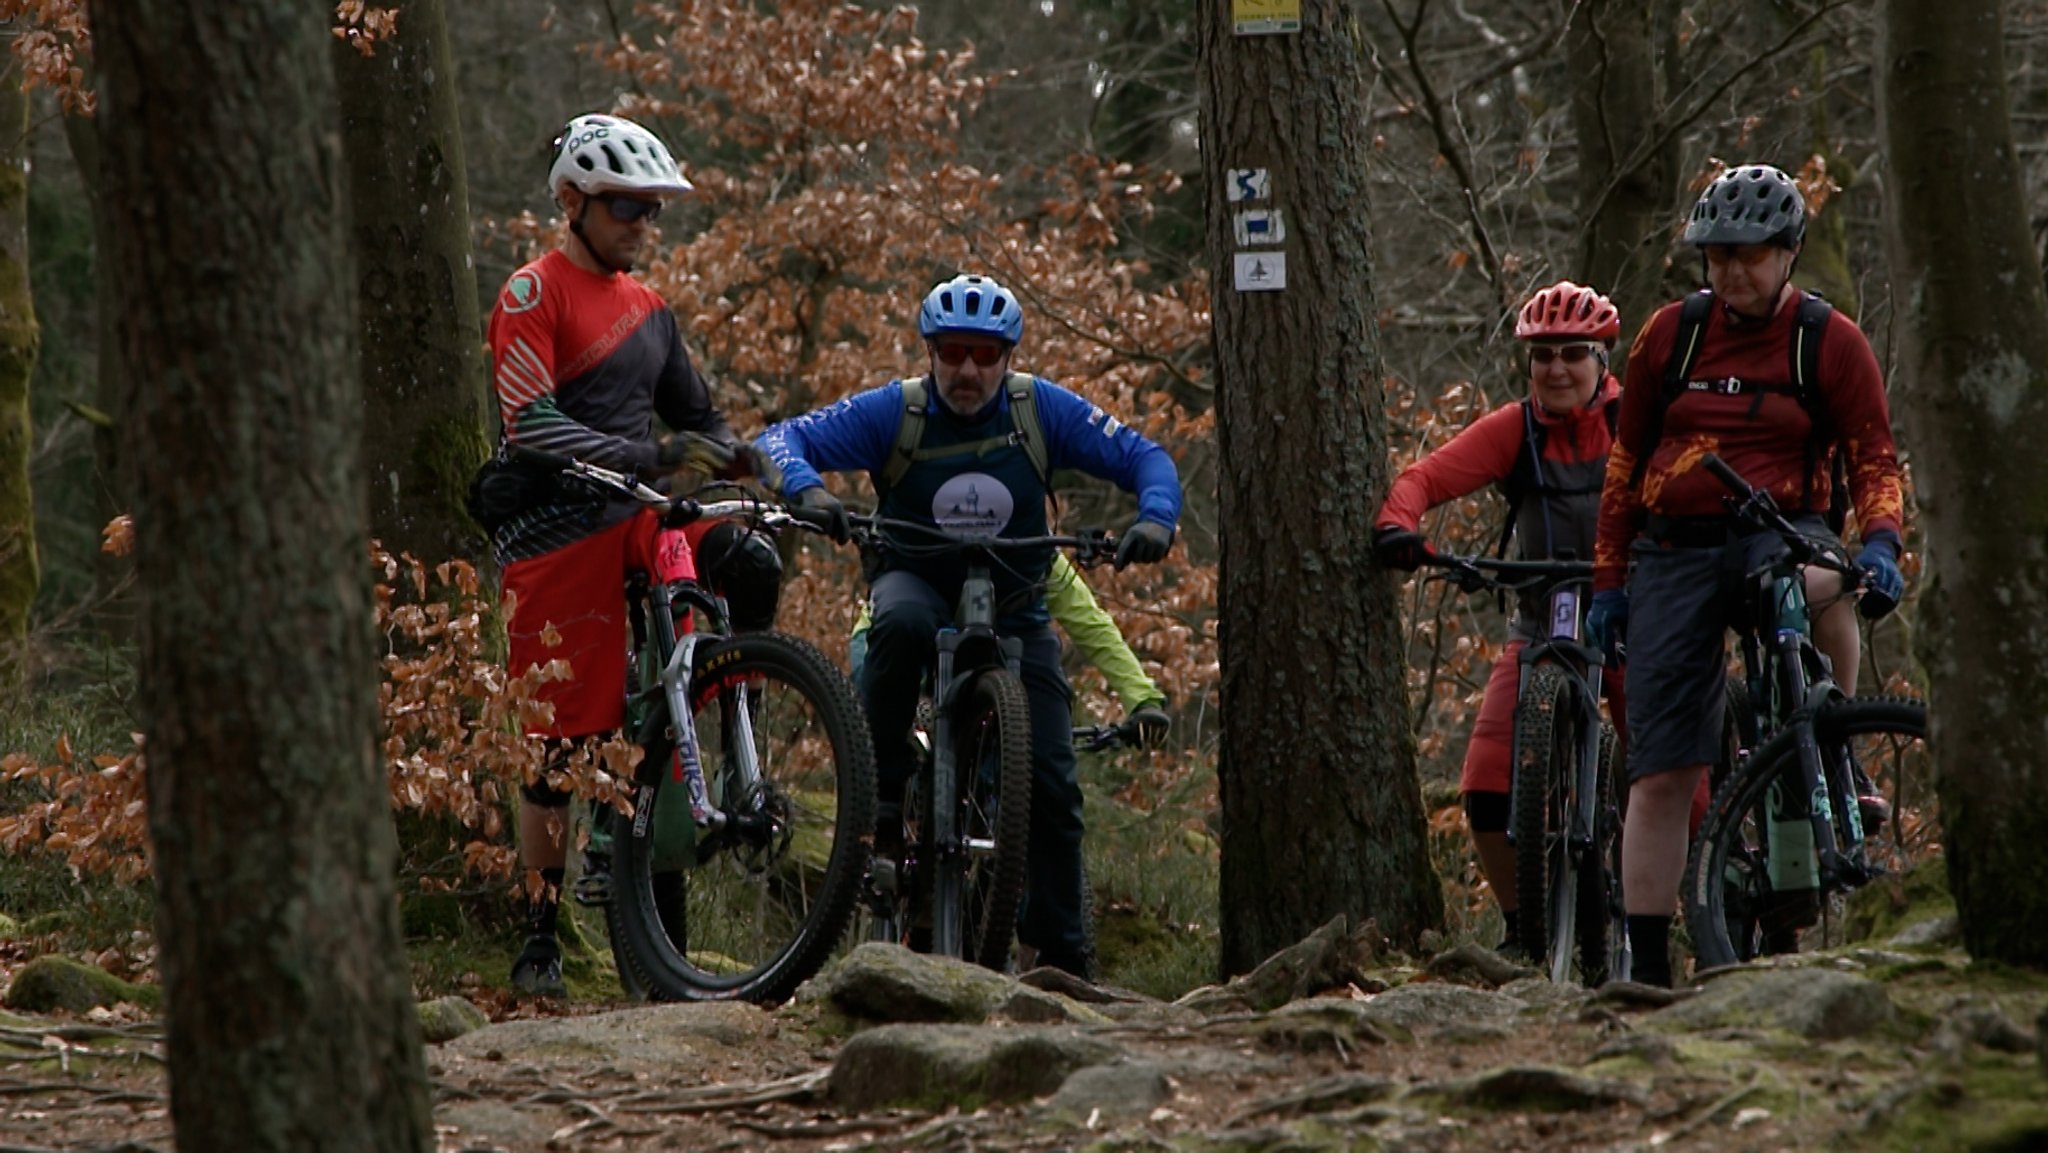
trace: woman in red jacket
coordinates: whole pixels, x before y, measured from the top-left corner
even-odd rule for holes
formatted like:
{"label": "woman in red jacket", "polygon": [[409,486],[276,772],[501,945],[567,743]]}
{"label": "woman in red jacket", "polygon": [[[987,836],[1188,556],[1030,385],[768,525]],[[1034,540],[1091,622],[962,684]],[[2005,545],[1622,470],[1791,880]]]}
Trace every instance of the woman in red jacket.
{"label": "woman in red jacket", "polygon": [[[1375,521],[1374,551],[1383,566],[1413,571],[1431,552],[1419,526],[1426,510],[1492,484],[1512,502],[1519,557],[1545,560],[1565,552],[1591,560],[1602,481],[1613,435],[1620,385],[1607,367],[1620,327],[1619,313],[1606,296],[1564,280],[1536,292],[1519,312],[1514,336],[1527,344],[1528,398],[1492,411],[1397,477]],[[1518,939],[1514,850],[1507,842],[1513,714],[1519,690],[1519,653],[1545,627],[1545,605],[1523,601],[1512,619],[1510,641],[1491,672],[1462,767],[1461,790],[1480,866],[1501,907],[1510,945]],[[1621,729],[1620,677],[1605,677],[1617,730]]]}

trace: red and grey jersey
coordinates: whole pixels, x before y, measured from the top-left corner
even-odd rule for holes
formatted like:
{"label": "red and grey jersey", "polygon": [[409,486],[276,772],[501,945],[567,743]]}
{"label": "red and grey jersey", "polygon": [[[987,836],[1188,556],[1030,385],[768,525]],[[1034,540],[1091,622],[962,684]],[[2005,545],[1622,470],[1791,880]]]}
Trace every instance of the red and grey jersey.
{"label": "red and grey jersey", "polygon": [[[557,249],[518,270],[503,288],[489,318],[488,339],[503,436],[511,443],[565,455],[619,471],[650,470],[657,462],[654,416],[675,430],[702,432],[731,442],[734,438],[683,347],[675,317],[658,293],[626,274],[594,274],[579,268]],[[494,542],[501,563],[541,555],[631,516],[633,504],[567,500],[530,509],[499,529]]]}

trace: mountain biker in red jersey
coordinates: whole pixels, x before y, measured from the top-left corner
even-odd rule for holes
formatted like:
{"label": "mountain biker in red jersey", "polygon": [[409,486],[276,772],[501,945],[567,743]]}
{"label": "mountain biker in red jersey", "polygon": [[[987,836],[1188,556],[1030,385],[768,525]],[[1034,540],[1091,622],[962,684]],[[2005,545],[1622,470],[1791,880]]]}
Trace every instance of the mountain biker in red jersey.
{"label": "mountain biker in red jersey", "polygon": [[[1413,571],[1431,552],[1418,527],[1426,510],[1491,485],[1509,498],[1518,555],[1524,559],[1551,559],[1567,552],[1583,561],[1592,558],[1600,486],[1606,471],[1620,389],[1607,363],[1620,329],[1619,312],[1604,295],[1566,279],[1536,292],[1519,311],[1514,336],[1527,343],[1527,399],[1493,410],[1398,476],[1375,520],[1374,553],[1384,566]],[[1525,593],[1511,622],[1511,639],[1492,669],[1468,744],[1460,784],[1476,853],[1487,881],[1501,907],[1510,945],[1519,939],[1514,850],[1507,841],[1514,713],[1519,693],[1520,653],[1548,627],[1545,599]],[[1610,673],[1605,682],[1618,730],[1623,718],[1620,678]]]}
{"label": "mountain biker in red jersey", "polygon": [[[1727,635],[1738,602],[1734,579],[1782,544],[1769,533],[1738,538],[1724,508],[1727,489],[1699,463],[1710,452],[1774,498],[1803,532],[1840,543],[1827,522],[1835,454],[1842,453],[1862,544],[1854,563],[1866,574],[1861,613],[1874,620],[1895,609],[1904,587],[1898,567],[1903,493],[1881,373],[1863,332],[1841,312],[1817,309],[1789,279],[1805,235],[1805,202],[1789,175],[1768,165],[1743,165],[1716,178],[1694,206],[1683,240],[1699,248],[1711,296],[1694,305],[1704,319],[1680,348],[1685,302],[1671,303],[1655,313],[1634,342],[1599,514],[1594,601],[1588,629],[1608,646],[1626,638],[1630,793],[1623,838],[1623,887],[1636,980],[1670,985],[1667,941],[1687,852],[1685,803],[1722,747]],[[1805,574],[1814,638],[1844,692],[1854,694],[1860,639],[1840,574],[1815,568]],[[1814,382],[1796,388],[1801,339],[1819,340]],[[1867,824],[1889,815],[1881,797],[1859,797]]]}
{"label": "mountain biker in red jersey", "polygon": [[[692,190],[663,142],[633,121],[603,114],[572,119],[556,142],[548,187],[570,223],[562,245],[516,271],[499,294],[487,330],[505,442],[573,457],[652,481],[691,465],[716,476],[774,475],[772,464],[731,432],[682,344],[676,317],[657,293],[629,275],[649,240],[651,223],[670,199]],[[546,683],[537,695],[554,706],[553,722],[528,734],[554,739],[550,765],[559,767],[573,742],[607,735],[623,723],[625,692],[625,574],[651,568],[658,516],[641,505],[544,483],[531,501],[492,533],[507,598],[517,598],[508,629],[512,672],[559,659],[570,663],[573,679]],[[542,996],[565,995],[555,923],[566,852],[567,795],[544,780],[522,787],[520,864],[542,878],[541,893],[528,902],[526,943],[511,972],[517,989]],[[771,541],[729,524],[692,526],[691,544],[699,572],[726,593],[735,628],[765,628],[773,621],[782,568]],[[656,416],[676,433],[657,437]]]}

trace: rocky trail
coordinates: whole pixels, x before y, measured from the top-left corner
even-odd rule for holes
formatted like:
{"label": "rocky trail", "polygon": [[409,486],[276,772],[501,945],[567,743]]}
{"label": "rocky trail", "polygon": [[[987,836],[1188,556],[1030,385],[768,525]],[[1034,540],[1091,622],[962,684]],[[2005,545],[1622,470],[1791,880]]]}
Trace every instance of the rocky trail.
{"label": "rocky trail", "polygon": [[[1015,979],[881,945],[863,945],[777,1010],[730,1004],[639,1006],[488,1023],[474,1006],[450,997],[421,1007],[435,1094],[436,1147],[445,1153],[613,1150],[1087,1149],[1251,1153],[1318,1150],[1515,1150],[2048,1149],[2048,978],[1974,965],[1954,950],[1859,947],[1716,974],[1677,994],[1622,983],[1593,992],[1554,984],[1470,944],[1416,966],[1382,954],[1373,936],[1337,921],[1238,981],[1163,1003],[1041,971]],[[99,1012],[100,1019],[0,1018],[0,1153],[57,1149],[170,1150],[170,1128],[155,1023]]]}

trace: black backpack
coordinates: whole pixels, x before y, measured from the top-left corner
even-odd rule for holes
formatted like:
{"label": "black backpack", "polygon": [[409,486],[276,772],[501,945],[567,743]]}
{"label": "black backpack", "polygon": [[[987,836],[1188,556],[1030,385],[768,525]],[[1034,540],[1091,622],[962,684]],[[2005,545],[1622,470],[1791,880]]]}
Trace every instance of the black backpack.
{"label": "black backpack", "polygon": [[[1818,294],[1808,292],[1801,295],[1789,354],[1791,385],[1756,385],[1758,393],[1777,392],[1791,395],[1808,414],[1814,430],[1807,443],[1805,507],[1811,508],[1813,463],[1824,447],[1835,447],[1829,508],[1824,512],[1829,529],[1838,535],[1843,530],[1851,503],[1848,488],[1845,455],[1837,444],[1838,436],[1818,384],[1821,340],[1834,308]],[[1676,398],[1693,386],[1688,377],[1698,358],[1714,295],[1705,288],[1686,298],[1681,305],[1678,327],[1662,386],[1650,419],[1648,434],[1636,454],[1630,485],[1639,489],[1651,456],[1662,437],[1665,412]]]}

